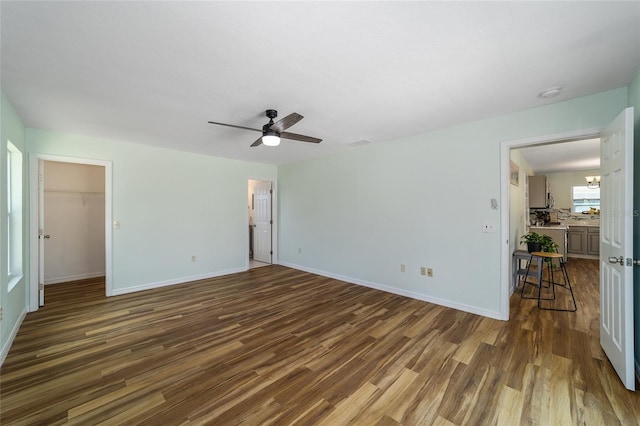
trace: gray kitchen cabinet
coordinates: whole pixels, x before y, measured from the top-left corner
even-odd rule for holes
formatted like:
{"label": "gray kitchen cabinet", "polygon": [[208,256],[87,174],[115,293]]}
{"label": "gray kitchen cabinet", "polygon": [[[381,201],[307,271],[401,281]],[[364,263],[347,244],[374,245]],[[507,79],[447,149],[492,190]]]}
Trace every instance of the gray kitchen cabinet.
{"label": "gray kitchen cabinet", "polygon": [[587,227],[587,254],[592,255],[599,255],[599,250],[600,236],[598,227]]}
{"label": "gray kitchen cabinet", "polygon": [[568,232],[567,253],[572,254],[580,255],[599,256],[599,244],[600,242],[599,227],[574,226],[570,226]]}
{"label": "gray kitchen cabinet", "polygon": [[547,197],[548,191],[547,180],[545,175],[538,175],[534,176],[528,176],[529,205],[529,208],[547,208],[548,196]]}
{"label": "gray kitchen cabinet", "polygon": [[570,226],[568,232],[567,253],[574,254],[585,254],[587,250],[586,235],[586,227]]}

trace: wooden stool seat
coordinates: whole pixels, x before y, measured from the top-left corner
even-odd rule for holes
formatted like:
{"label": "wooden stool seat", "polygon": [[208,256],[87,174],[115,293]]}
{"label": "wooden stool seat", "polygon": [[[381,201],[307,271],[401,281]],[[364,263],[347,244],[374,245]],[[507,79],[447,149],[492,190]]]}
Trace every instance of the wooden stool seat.
{"label": "wooden stool seat", "polygon": [[532,252],[531,255],[546,258],[556,259],[565,257],[563,255],[559,253],[545,252]]}

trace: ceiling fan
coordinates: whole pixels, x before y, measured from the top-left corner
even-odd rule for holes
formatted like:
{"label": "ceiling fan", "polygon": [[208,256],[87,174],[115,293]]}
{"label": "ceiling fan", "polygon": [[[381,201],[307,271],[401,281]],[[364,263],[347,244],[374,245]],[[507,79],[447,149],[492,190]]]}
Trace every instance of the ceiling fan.
{"label": "ceiling fan", "polygon": [[269,123],[265,124],[261,130],[242,126],[210,121],[207,123],[255,131],[262,132],[262,136],[249,146],[254,147],[263,144],[267,146],[279,146],[281,138],[305,142],[316,143],[320,143],[322,139],[283,131],[295,124],[305,117],[295,112],[276,122],[272,120],[277,117],[277,111],[269,108],[266,112],[266,116],[270,119]]}

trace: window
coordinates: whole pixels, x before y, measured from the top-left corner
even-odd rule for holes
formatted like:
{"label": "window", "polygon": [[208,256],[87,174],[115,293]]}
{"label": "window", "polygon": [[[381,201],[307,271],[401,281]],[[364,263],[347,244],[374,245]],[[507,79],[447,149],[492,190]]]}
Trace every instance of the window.
{"label": "window", "polygon": [[8,219],[7,238],[8,243],[7,258],[9,291],[19,282],[22,277],[23,272],[22,267],[22,204],[22,196],[23,192],[22,187],[22,153],[8,140],[7,145],[7,215]]}
{"label": "window", "polygon": [[580,213],[584,211],[587,211],[591,208],[600,209],[600,188],[590,188],[586,186],[572,186],[572,213]]}

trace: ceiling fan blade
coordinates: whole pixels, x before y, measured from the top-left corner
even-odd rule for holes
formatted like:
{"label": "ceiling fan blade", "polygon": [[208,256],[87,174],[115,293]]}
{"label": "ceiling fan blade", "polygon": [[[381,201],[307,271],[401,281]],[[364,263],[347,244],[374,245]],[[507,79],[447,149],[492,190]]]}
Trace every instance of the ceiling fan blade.
{"label": "ceiling fan blade", "polygon": [[299,114],[294,112],[280,120],[271,125],[269,129],[280,133],[292,126],[305,117]]}
{"label": "ceiling fan blade", "polygon": [[282,132],[281,131],[280,136],[282,138],[299,141],[314,143],[319,143],[323,140],[318,138],[298,134],[287,132]]}
{"label": "ceiling fan blade", "polygon": [[255,131],[262,132],[262,130],[260,129],[256,129],[242,126],[229,124],[223,123],[218,122],[208,121],[209,124],[221,125],[224,126],[242,129]]}
{"label": "ceiling fan blade", "polygon": [[255,142],[250,145],[250,147],[256,147],[262,144],[262,136],[255,141]]}

